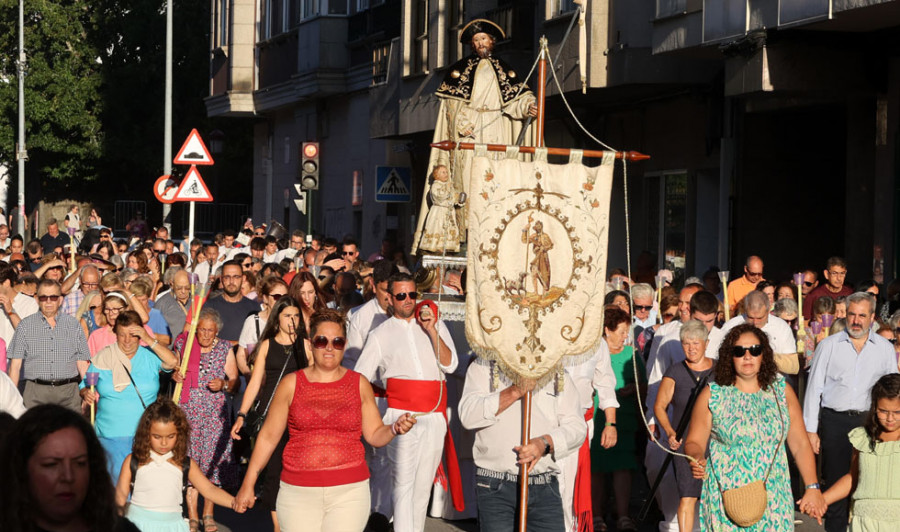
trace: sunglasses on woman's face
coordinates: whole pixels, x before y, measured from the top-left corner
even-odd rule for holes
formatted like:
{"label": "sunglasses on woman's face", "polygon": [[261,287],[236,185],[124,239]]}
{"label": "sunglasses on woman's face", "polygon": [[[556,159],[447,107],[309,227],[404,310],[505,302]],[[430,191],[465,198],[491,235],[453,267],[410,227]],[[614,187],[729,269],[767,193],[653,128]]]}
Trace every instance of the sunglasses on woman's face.
{"label": "sunglasses on woman's face", "polygon": [[[316,336],[312,342],[313,347],[317,349],[326,349],[329,343],[329,339],[324,336]],[[338,336],[330,340],[331,344],[335,350],[343,350],[346,344],[346,338]]]}
{"label": "sunglasses on woman's face", "polygon": [[761,356],[763,349],[761,345],[757,344],[756,345],[742,346],[736,345],[732,347],[732,357],[739,358],[744,356],[746,352],[749,352],[753,357],[757,357]]}

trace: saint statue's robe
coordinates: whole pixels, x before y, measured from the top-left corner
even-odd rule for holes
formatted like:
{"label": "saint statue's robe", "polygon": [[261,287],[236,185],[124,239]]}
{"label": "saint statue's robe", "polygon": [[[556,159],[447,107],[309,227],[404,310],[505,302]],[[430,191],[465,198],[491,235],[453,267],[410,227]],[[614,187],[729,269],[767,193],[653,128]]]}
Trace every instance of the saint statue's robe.
{"label": "saint statue's robe", "polygon": [[[514,145],[528,115],[529,108],[535,101],[535,97],[516,71],[509,65],[496,57],[480,58],[475,54],[459,61],[450,67],[435,95],[442,100],[435,128],[433,142],[448,140],[455,142],[472,142],[478,144],[493,144]],[[432,148],[427,171],[429,176],[436,165],[446,165],[450,171],[455,199],[463,192],[468,193],[468,184],[474,152],[470,150],[452,150],[448,151]],[[426,183],[412,248],[413,255],[419,250],[425,222],[429,207],[428,202],[430,185]],[[461,238],[465,238],[466,222],[466,208],[456,209],[457,223]],[[502,152],[489,152],[489,156],[499,160],[507,155]],[[534,145],[530,136],[526,136],[525,145]],[[421,247],[423,251],[442,252],[438,250]]]}

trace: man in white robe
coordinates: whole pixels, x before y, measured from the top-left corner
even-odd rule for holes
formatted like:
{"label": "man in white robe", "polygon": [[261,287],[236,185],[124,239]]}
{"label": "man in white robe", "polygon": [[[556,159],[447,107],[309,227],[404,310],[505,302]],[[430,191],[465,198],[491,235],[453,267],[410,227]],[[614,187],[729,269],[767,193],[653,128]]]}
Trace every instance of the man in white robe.
{"label": "man in white robe", "polygon": [[453,341],[445,324],[432,313],[428,316],[416,314],[416,286],[410,274],[394,274],[388,282],[393,314],[369,334],[355,367],[356,371],[372,382],[379,373],[387,385],[388,408],[384,417],[384,422],[392,422],[408,411],[418,414],[417,424],[402,438],[395,439],[387,447],[393,470],[393,523],[395,532],[418,532],[424,530],[427,507],[433,482],[441,459],[447,427],[445,412],[440,406],[446,407],[446,384],[442,373],[451,373],[457,368],[458,360]]}

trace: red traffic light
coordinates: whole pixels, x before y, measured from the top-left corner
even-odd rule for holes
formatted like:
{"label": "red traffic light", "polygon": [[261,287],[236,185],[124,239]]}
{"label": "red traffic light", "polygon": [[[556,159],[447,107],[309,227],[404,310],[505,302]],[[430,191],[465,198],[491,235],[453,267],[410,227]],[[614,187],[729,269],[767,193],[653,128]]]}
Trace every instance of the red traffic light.
{"label": "red traffic light", "polygon": [[303,148],[303,156],[307,158],[315,158],[318,154],[318,143],[304,143]]}

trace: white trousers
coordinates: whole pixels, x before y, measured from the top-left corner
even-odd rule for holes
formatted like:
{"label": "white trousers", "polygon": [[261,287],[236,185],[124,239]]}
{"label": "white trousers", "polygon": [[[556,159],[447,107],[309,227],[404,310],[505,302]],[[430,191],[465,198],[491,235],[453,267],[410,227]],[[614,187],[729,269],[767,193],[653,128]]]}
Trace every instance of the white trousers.
{"label": "white trousers", "polygon": [[358,532],[364,529],[368,520],[370,505],[368,479],[360,482],[330,487],[311,487],[295,486],[281,481],[276,504],[276,511],[281,532]]}
{"label": "white trousers", "polygon": [[[417,422],[408,433],[395,437],[387,447],[393,470],[393,523],[395,532],[420,532],[424,530],[427,508],[436,471],[441,461],[446,430],[446,423],[441,413],[433,413],[417,418]],[[405,411],[389,408],[385,416],[385,424],[395,422]]]}

